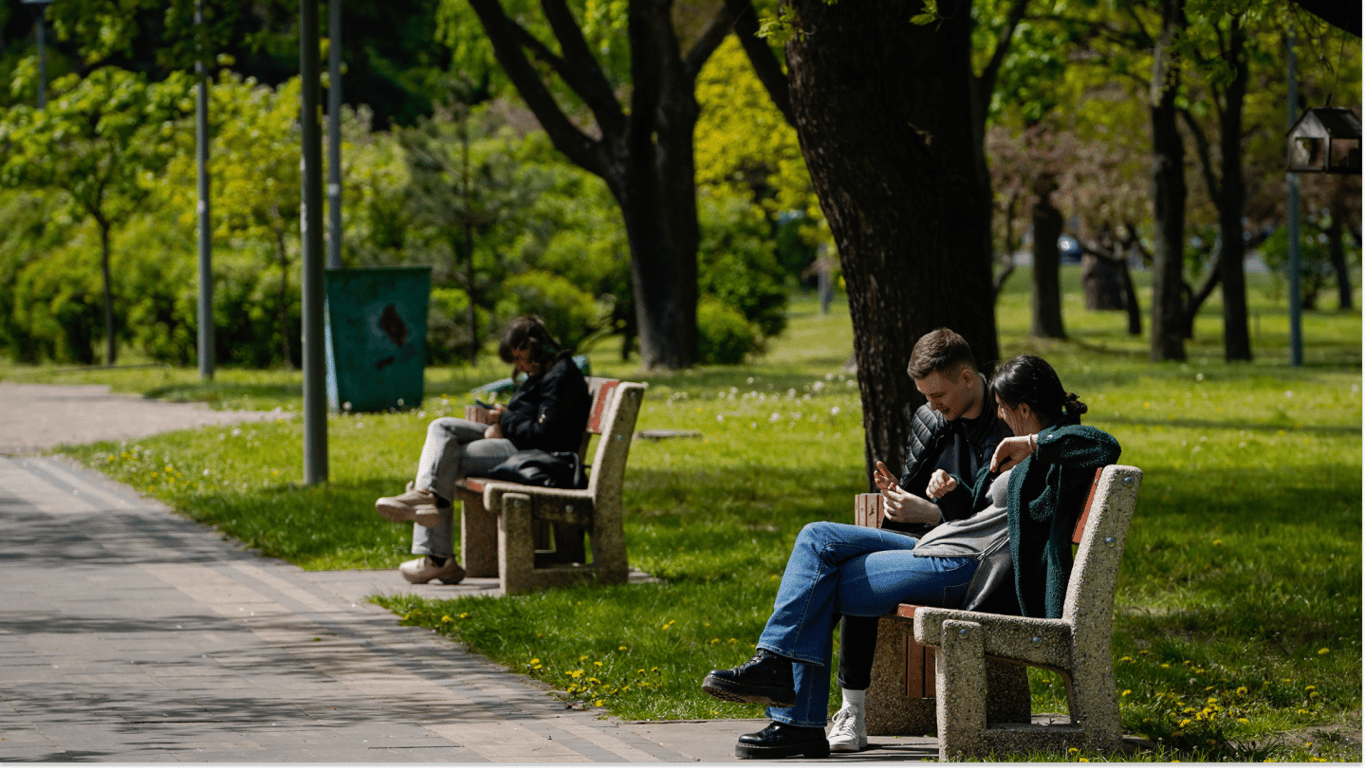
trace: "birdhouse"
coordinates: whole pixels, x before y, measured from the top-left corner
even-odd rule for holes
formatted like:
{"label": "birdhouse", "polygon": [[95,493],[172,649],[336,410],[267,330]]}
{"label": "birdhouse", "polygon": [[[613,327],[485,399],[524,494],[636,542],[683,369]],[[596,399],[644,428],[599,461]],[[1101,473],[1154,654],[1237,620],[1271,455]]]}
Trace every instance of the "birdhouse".
{"label": "birdhouse", "polygon": [[1361,123],[1359,117],[1349,109],[1324,107],[1307,109],[1287,133],[1288,143],[1287,170],[1291,172],[1307,172],[1361,174]]}

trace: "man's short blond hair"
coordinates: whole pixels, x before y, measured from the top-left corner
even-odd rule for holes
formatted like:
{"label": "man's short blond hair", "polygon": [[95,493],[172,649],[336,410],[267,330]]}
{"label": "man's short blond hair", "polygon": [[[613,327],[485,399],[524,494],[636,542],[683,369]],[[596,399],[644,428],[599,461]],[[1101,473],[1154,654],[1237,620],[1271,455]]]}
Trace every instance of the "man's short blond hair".
{"label": "man's short blond hair", "polygon": [[977,368],[974,356],[968,343],[961,335],[947,328],[939,328],[923,335],[915,344],[907,367],[908,375],[915,380],[921,380],[936,372],[950,373],[965,365],[976,372]]}

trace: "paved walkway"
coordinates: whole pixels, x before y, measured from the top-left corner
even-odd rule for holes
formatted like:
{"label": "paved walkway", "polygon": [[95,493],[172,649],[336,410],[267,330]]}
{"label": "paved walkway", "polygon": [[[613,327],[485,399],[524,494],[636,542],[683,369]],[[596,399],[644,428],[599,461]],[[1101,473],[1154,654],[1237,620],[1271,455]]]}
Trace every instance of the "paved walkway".
{"label": "paved walkway", "polygon": [[[202,525],[185,520],[128,488],[60,457],[0,455],[0,761],[438,763],[732,762],[736,736],[763,726],[765,721],[621,722],[596,711],[571,710],[527,678],[512,674],[424,629],[399,626],[392,614],[363,600],[368,594],[406,590],[431,594],[497,590],[493,579],[472,579],[458,587],[404,585],[392,571],[307,572],[282,561],[259,557]],[[931,739],[874,737],[877,748],[832,760],[924,760],[936,756]],[[11,432],[0,431],[0,445],[24,442]],[[104,413],[96,396],[82,411]],[[18,404],[0,398],[6,411]]]}

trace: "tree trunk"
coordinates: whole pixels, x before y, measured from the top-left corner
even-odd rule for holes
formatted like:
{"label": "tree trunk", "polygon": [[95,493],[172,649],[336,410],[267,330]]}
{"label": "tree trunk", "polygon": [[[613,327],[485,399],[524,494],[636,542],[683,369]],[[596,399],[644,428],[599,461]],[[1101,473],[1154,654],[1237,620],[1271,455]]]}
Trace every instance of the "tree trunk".
{"label": "tree trunk", "polygon": [[114,365],[116,360],[116,347],[115,330],[113,309],[112,282],[110,261],[111,257],[110,249],[109,234],[112,224],[99,217],[97,221],[100,228],[101,248],[101,259],[106,339],[106,346],[105,363],[109,366]]}
{"label": "tree trunk", "polygon": [[1335,272],[1338,291],[1339,309],[1350,310],[1353,306],[1353,291],[1350,272],[1346,259],[1344,243],[1344,233],[1348,213],[1347,208],[1347,189],[1340,176],[1335,185],[1334,193],[1330,207],[1330,221],[1327,233],[1331,263]]}
{"label": "tree trunk", "polygon": [[1126,309],[1126,290],[1122,273],[1123,265],[1121,260],[1102,257],[1089,252],[1082,255],[1082,283],[1085,308],[1092,311],[1111,311]]}
{"label": "tree trunk", "polygon": [[278,303],[278,317],[285,365],[292,367],[293,363],[290,341],[290,334],[288,311],[288,279],[289,267],[283,230],[276,230],[277,250],[281,271],[281,276]]}
{"label": "tree trunk", "polygon": [[1246,197],[1246,186],[1243,174],[1242,127],[1242,114],[1248,79],[1248,65],[1245,52],[1245,32],[1241,25],[1241,17],[1235,14],[1230,19],[1228,60],[1233,76],[1227,87],[1225,108],[1221,117],[1221,153],[1222,199],[1219,212],[1221,240],[1221,286],[1223,302],[1225,360],[1252,360],[1246,291],[1243,221]]}
{"label": "tree trunk", "polygon": [[974,160],[970,82],[969,5],[963,0],[940,1],[941,22],[918,27],[907,20],[919,8],[890,0],[832,4],[819,0],[796,0],[792,4],[796,32],[785,48],[796,128],[812,181],[837,245],[847,286],[865,427],[865,454],[869,478],[877,460],[900,467],[911,413],[922,401],[905,369],[913,343],[924,333],[944,325],[964,335],[983,364],[998,358],[990,261],[983,233],[985,207]]}
{"label": "tree trunk", "polygon": [[693,78],[686,73],[671,20],[671,0],[631,0],[628,11],[633,81],[631,121],[625,135],[621,185],[613,187],[623,211],[631,258],[631,271],[641,358],[644,368],[686,368],[696,361],[697,248],[699,239],[695,185],[694,130],[699,112],[694,93]]}
{"label": "tree trunk", "polygon": [[[631,257],[633,299],[642,364],[647,368],[684,368],[696,362],[697,231],[693,137],[698,110],[694,93],[695,74],[736,19],[726,9],[684,60],[671,19],[671,0],[631,0],[627,6],[632,75],[630,112],[620,106],[615,90],[596,60],[564,0],[543,0],[541,6],[560,45],[555,54],[506,14],[498,0],[470,0],[491,42],[499,62],[556,147],[574,163],[605,180],[622,210]],[[573,89],[594,117],[600,137],[585,133],[561,110],[543,79],[543,68],[551,69]],[[530,63],[528,52],[539,60],[539,67]]]}
{"label": "tree trunk", "polygon": [[1149,357],[1153,360],[1184,360],[1182,283],[1184,223],[1187,189],[1184,173],[1184,149],[1177,125],[1178,116],[1179,64],[1170,49],[1175,39],[1187,26],[1183,0],[1162,0],[1162,31],[1154,50],[1150,108],[1153,137],[1153,202],[1157,234],[1154,251],[1152,326]]}
{"label": "tree trunk", "polygon": [[1051,193],[1056,186],[1052,178],[1041,180],[1036,189],[1036,197],[1032,212],[1033,249],[1032,336],[1045,338],[1066,339],[1061,310],[1060,257],[1058,241],[1062,233],[1063,223],[1062,214],[1051,201]]}

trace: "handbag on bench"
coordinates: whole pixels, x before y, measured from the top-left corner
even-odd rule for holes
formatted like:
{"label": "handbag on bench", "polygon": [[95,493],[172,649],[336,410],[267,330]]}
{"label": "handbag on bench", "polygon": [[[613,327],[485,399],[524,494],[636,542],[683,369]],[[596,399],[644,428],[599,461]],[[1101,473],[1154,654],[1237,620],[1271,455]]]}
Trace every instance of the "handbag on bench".
{"label": "handbag on bench", "polygon": [[516,452],[484,474],[487,478],[534,486],[579,489],[586,489],[588,485],[585,469],[577,453],[567,451],[549,452],[539,449],[529,449]]}

